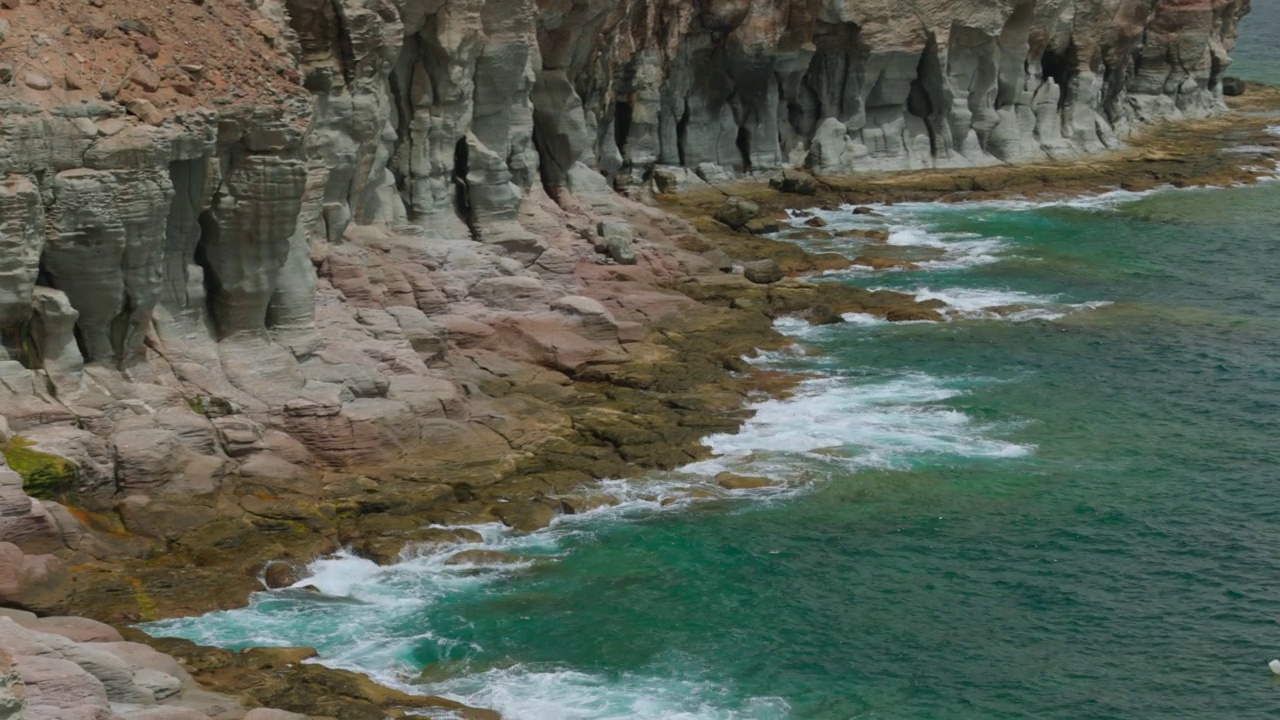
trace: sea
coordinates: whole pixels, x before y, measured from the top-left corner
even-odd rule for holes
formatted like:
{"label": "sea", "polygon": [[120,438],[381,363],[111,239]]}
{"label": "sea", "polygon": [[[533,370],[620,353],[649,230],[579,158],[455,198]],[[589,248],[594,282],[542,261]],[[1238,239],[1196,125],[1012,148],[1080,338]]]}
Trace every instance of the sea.
{"label": "sea", "polygon": [[[750,359],[761,366],[810,373],[792,398],[760,400],[742,432],[707,438],[717,458],[641,481],[605,483],[619,505],[563,519],[528,536],[485,525],[483,546],[521,554],[526,562],[501,568],[446,565],[444,553],[426,553],[386,568],[347,554],[316,560],[303,580],[325,594],[288,590],[256,594],[247,608],[148,624],[147,631],[234,648],[256,645],[313,645],[324,664],[367,672],[385,684],[499,710],[510,720],[1000,720],[1227,720],[1280,717],[1280,680],[1266,664],[1280,655],[1280,208],[1280,182],[1241,187],[1115,192],[1054,202],[1008,201],[877,206],[877,216],[818,210],[832,228],[883,229],[889,245],[870,248],[852,240],[798,240],[816,250],[891,255],[916,262],[918,270],[832,272],[815,280],[898,290],[948,302],[947,321],[891,324],[858,314],[822,328],[780,319],[798,346]],[[1245,22],[1233,74],[1280,83],[1280,3],[1265,0]],[[723,492],[707,500],[687,491],[725,471],[774,478],[777,487]],[[1240,161],[1273,173],[1274,159],[1244,148]]]}

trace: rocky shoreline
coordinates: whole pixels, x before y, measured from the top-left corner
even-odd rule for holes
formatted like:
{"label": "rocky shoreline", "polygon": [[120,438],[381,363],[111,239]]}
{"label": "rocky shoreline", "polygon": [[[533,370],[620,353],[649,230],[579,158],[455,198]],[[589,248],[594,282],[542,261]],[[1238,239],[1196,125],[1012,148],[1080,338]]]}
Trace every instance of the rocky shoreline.
{"label": "rocky shoreline", "polygon": [[[938,320],[937,303],[797,278],[850,263],[766,236],[786,224],[819,238],[826,231],[785,212],[806,206],[1087,192],[1098,188],[1247,181],[1250,172],[1222,147],[1245,141],[1275,147],[1263,114],[1280,108],[1276,91],[1253,87],[1225,118],[1220,113],[1227,56],[1248,0],[1115,8],[1037,0],[998,7],[974,0],[902,9],[897,2],[634,3],[591,0],[566,6],[522,0],[418,5],[391,0],[102,4],[11,0],[0,4],[0,570],[0,605],[38,613],[0,618],[0,633],[29,650],[0,658],[0,720],[53,708],[83,718],[285,718],[252,705],[338,718],[392,717],[407,707],[451,708],[450,702],[397,695],[354,675],[302,663],[306,650],[235,653],[143,636],[126,624],[239,606],[261,588],[293,585],[306,562],[343,547],[384,564],[417,547],[465,547],[477,523],[500,522],[521,533],[613,501],[592,483],[681,465],[706,455],[700,438],[740,427],[748,397],[785,393],[797,380],[756,369],[741,358],[785,342],[771,323],[784,314],[826,324],[856,311],[896,320]],[[130,645],[111,661],[93,643],[146,642],[182,661],[178,666]],[[882,269],[901,262],[888,251],[852,261]],[[118,623],[117,632],[68,615]],[[761,481],[723,477],[727,488]]]}
{"label": "rocky shoreline", "polygon": [[[717,219],[729,198],[751,198],[764,231],[781,224],[784,210],[829,204],[1069,195],[1125,187],[1248,183],[1260,176],[1224,148],[1243,145],[1280,149],[1280,138],[1265,132],[1280,116],[1280,91],[1259,89],[1229,117],[1164,126],[1135,141],[1129,150],[1084,163],[998,168],[942,175],[927,173],[878,176],[850,187],[838,179],[818,178],[811,194],[783,192],[764,183],[695,190],[658,198],[659,207],[685,219],[691,230],[649,250],[654,257],[702,258],[699,271],[639,284],[633,266],[604,265],[614,277],[595,281],[656,294],[683,310],[644,327],[645,339],[629,342],[626,361],[594,364],[547,383],[547,370],[508,362],[507,395],[486,386],[491,397],[537,405],[504,432],[542,436],[535,449],[514,462],[480,454],[433,465],[411,461],[361,472],[329,472],[317,480],[318,493],[277,486],[261,500],[260,524],[240,525],[234,533],[220,533],[218,523],[201,527],[202,545],[189,538],[159,546],[129,535],[105,517],[77,510],[103,557],[86,557],[23,588],[22,604],[45,615],[77,614],[121,624],[243,605],[251,591],[294,583],[301,568],[312,558],[344,546],[381,563],[394,562],[405,547],[471,542],[470,524],[499,521],[519,531],[536,531],[562,513],[582,512],[614,500],[592,489],[593,478],[626,477],[677,466],[705,456],[698,440],[708,433],[733,431],[746,419],[745,400],[754,395],[784,393],[797,379],[758,371],[740,358],[786,342],[772,328],[772,318],[786,314],[806,315],[814,322],[838,321],[840,313],[860,312],[914,319],[934,310],[894,293],[865,294],[791,278],[839,266],[848,260],[806,254],[790,243],[736,229]],[[306,650],[228,652],[120,628],[124,636],[181,659],[186,681],[240,698],[230,702],[243,713],[242,702],[340,718],[382,717],[410,704],[443,708],[449,701],[411,698],[376,688],[353,674],[300,663]],[[716,268],[771,263],[778,276],[755,279]],[[798,231],[821,233],[798,218],[790,221]],[[487,717],[482,710],[466,710],[466,717]]]}

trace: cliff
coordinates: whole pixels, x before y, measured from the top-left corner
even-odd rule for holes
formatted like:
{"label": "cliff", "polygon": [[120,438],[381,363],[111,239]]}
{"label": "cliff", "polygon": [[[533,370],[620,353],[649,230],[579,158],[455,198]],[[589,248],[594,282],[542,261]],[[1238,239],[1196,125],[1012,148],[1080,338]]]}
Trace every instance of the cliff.
{"label": "cliff", "polygon": [[144,553],[132,537],[179,543],[230,513],[269,528],[332,523],[334,507],[297,505],[290,497],[315,497],[322,472],[383,469],[482,484],[475,467],[507,467],[594,421],[553,407],[590,368],[662,354],[662,341],[646,335],[654,323],[699,305],[673,288],[718,264],[671,242],[696,235],[691,226],[642,203],[648,194],[801,167],[820,175],[1070,158],[1114,147],[1143,123],[1215,113],[1244,0],[272,0],[204,2],[8,0],[0,4],[0,434],[11,471],[0,472],[0,602],[15,602],[65,559]]}

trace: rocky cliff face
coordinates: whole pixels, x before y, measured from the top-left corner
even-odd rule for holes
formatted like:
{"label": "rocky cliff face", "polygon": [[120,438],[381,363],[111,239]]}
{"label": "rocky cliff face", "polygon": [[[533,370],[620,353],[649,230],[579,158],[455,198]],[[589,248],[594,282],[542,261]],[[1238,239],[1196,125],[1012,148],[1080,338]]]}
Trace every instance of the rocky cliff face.
{"label": "rocky cliff face", "polygon": [[[369,466],[401,458],[453,457],[460,446],[490,461],[534,448],[547,434],[510,431],[511,417],[537,417],[540,408],[501,399],[498,388],[518,383],[554,393],[584,368],[633,353],[646,321],[683,308],[687,299],[634,293],[633,279],[661,285],[706,261],[649,252],[649,240],[689,232],[689,228],[627,198],[695,183],[800,166],[821,174],[1063,158],[1113,147],[1140,123],[1215,112],[1244,0],[284,0],[67,4],[59,0],[27,1],[0,12],[0,408],[15,469],[40,481],[42,495],[117,514],[132,533],[173,540],[232,508],[297,522],[262,504],[320,468]],[[30,505],[0,486],[0,519],[41,539],[2,564],[0,601],[44,568],[58,547],[75,547],[74,519],[53,502]]]}

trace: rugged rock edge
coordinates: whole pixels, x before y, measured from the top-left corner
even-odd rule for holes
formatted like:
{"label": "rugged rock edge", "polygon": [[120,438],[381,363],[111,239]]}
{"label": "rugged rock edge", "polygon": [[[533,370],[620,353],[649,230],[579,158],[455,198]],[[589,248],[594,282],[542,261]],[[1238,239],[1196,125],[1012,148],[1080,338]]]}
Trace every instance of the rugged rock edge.
{"label": "rugged rock edge", "polygon": [[[128,621],[241,603],[269,559],[301,561],[343,543],[388,560],[429,520],[454,524],[494,519],[529,530],[574,507],[561,498],[591,479],[695,459],[699,435],[737,425],[743,394],[783,379],[724,377],[752,347],[771,342],[768,315],[818,307],[928,313],[899,297],[829,297],[779,276],[834,263],[725,229],[713,220],[725,183],[801,165],[825,178],[828,201],[1010,191],[1022,182],[1002,170],[918,175],[914,182],[834,179],[851,171],[1043,162],[1115,148],[1141,123],[1219,113],[1227,54],[1248,1],[934,1],[908,11],[888,2],[733,3],[307,2],[73,8],[48,0],[0,8],[0,364],[0,426],[11,471],[0,478],[0,603]],[[741,260],[774,262],[750,279],[719,272],[714,247]],[[687,223],[636,201],[675,190],[688,191],[670,208],[689,215]],[[1156,156],[1138,184],[1171,179]],[[769,211],[787,202],[744,186]]]}

